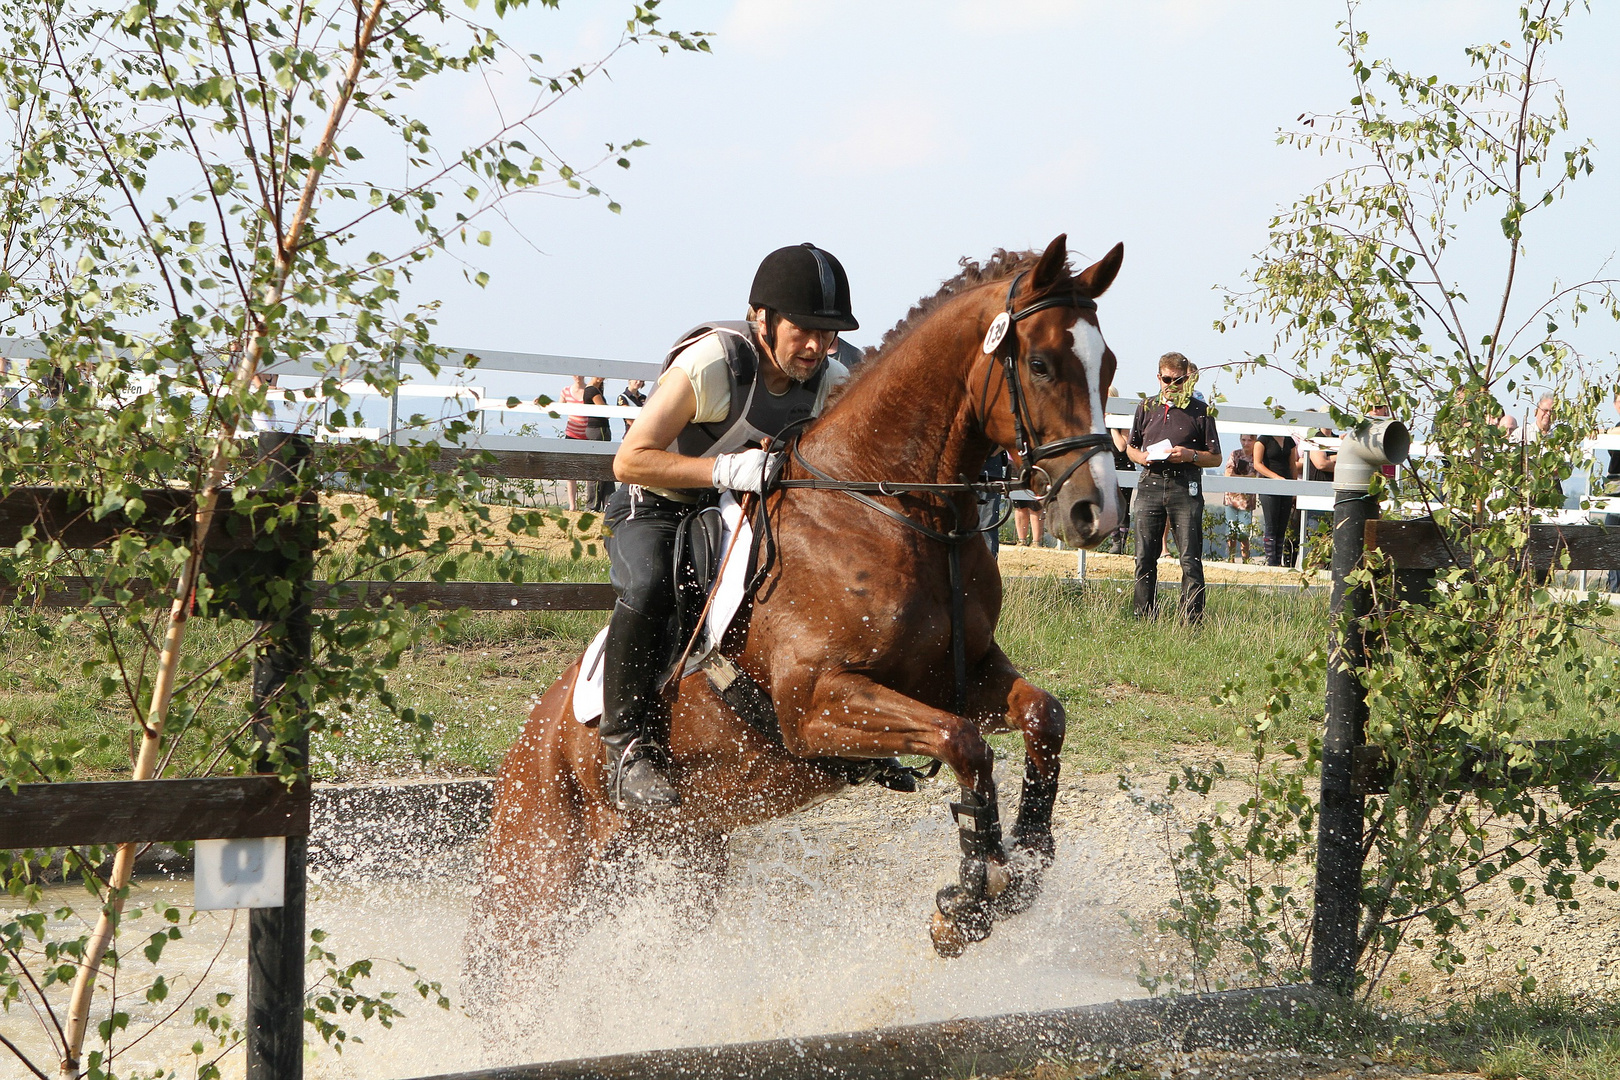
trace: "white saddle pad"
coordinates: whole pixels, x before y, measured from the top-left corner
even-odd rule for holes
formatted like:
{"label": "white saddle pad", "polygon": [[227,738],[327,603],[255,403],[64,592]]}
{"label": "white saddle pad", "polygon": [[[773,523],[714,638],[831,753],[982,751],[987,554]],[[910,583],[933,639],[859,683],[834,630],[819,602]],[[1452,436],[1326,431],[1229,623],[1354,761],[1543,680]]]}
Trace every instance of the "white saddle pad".
{"label": "white saddle pad", "polygon": [[[724,492],[719,505],[723,523],[721,540],[722,564],[705,620],[704,640],[700,642],[689,661],[698,659],[722,639],[741,606],[748,576],[748,553],[752,543],[751,523],[744,519],[740,504],[731,492]],[[573,688],[572,709],[575,719],[586,724],[594,723],[602,716],[604,664],[599,661],[607,633],[606,627],[591,641],[581,660],[579,675]]]}

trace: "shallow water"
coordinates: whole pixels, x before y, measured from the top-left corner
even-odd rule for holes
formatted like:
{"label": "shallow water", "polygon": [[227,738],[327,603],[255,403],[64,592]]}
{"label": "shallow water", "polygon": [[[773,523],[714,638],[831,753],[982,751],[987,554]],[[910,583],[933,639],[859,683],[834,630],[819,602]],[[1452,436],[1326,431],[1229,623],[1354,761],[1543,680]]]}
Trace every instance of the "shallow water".
{"label": "shallow water", "polygon": [[[517,1008],[494,1020],[473,1020],[465,1011],[458,980],[473,889],[459,880],[329,880],[312,884],[308,923],[329,932],[327,945],[346,961],[369,955],[379,961],[375,983],[398,989],[407,1017],[390,1030],[357,1021],[347,1026],[365,1041],[336,1054],[323,1046],[311,1052],[309,1077],[387,1080],[529,1061],[851,1030],[956,1017],[1080,1005],[1142,993],[1120,970],[1121,921],[1097,902],[1108,860],[1082,836],[1058,834],[1059,855],[1036,906],[954,961],[935,957],[926,934],[933,893],[954,872],[955,832],[944,809],[943,787],[935,785],[915,797],[860,790],[822,807],[734,837],[730,870],[712,918],[694,917],[677,888],[660,886],[656,872],[639,883],[616,917],[597,919],[559,956],[513,958],[530,987]],[[245,986],[245,919],[226,942],[231,913],[201,913],[176,953],[200,998]],[[192,1074],[189,1028],[149,1038],[120,1056],[123,1069],[179,1068],[182,1076]],[[407,974],[385,962],[398,959],[443,985],[454,1005],[444,1012],[414,997]],[[190,883],[145,884],[142,890],[189,904]],[[131,1032],[179,1001],[180,989],[159,1009],[142,1003]],[[122,979],[141,988],[145,960],[135,957]],[[227,1077],[241,1075],[239,1048],[220,1061]],[[14,1010],[0,1019],[20,1032],[34,1021]],[[201,974],[223,940],[226,945],[205,982]],[[149,912],[137,925],[148,933],[157,926]]]}

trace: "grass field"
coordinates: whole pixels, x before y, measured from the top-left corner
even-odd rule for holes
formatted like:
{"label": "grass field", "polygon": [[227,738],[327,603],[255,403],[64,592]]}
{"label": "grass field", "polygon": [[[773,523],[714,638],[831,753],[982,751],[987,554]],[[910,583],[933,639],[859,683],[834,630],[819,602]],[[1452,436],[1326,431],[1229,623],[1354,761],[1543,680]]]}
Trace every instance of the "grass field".
{"label": "grass field", "polygon": [[1251,1080],[1349,1080],[1354,1077],[1434,1076],[1457,1080],[1469,1075],[1490,1080],[1611,1080],[1620,1075],[1620,1004],[1548,995],[1531,998],[1499,993],[1457,1003],[1437,1013],[1400,1014],[1357,1007],[1291,1020],[1280,1020],[1261,1038],[1259,1051],[1195,1050],[1190,1053],[1160,1044],[1110,1051],[1102,1056],[1072,1060],[1056,1059],[984,1080],[1156,1080],[1172,1075]]}
{"label": "grass field", "polygon": [[[1293,657],[1322,643],[1326,625],[1326,589],[1280,592],[1233,587],[1211,590],[1204,625],[1193,629],[1172,619],[1144,622],[1131,618],[1129,581],[1009,577],[998,639],[1031,680],[1059,696],[1069,714],[1068,758],[1082,769],[1107,769],[1128,761],[1150,766],[1236,747],[1241,719],[1261,707],[1266,663],[1280,655]],[[350,779],[415,773],[476,774],[492,772],[539,695],[603,624],[605,612],[573,613],[479,613],[409,655],[389,683],[402,702],[434,717],[434,729],[424,739],[404,730],[375,702],[357,702],[356,716],[342,728],[317,735],[311,749],[317,779]],[[129,719],[81,667],[90,654],[81,634],[69,632],[48,647],[26,632],[0,634],[0,720],[11,720],[21,733],[65,732],[93,745],[82,759],[84,776],[112,776],[128,770]],[[604,580],[605,558],[573,559],[538,551],[527,557],[527,580]],[[246,632],[246,625],[195,620],[189,638],[194,657],[206,660]],[[1320,686],[1299,695],[1280,733],[1302,739],[1316,731],[1321,711]],[[1574,706],[1559,709],[1538,725],[1537,735],[1558,735],[1581,718]],[[222,719],[243,714],[245,687],[237,685],[210,706]],[[1248,685],[1232,704],[1214,706],[1210,697],[1234,674]],[[1016,736],[998,737],[1001,753],[1017,753]],[[484,577],[475,562],[463,568],[464,579]]]}

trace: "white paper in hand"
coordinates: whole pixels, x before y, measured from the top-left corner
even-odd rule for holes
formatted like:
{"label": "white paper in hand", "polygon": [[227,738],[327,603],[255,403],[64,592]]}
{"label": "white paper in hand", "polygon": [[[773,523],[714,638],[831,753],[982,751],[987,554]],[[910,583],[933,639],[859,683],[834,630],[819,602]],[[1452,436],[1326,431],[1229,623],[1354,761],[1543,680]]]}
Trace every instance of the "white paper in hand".
{"label": "white paper in hand", "polygon": [[1168,438],[1145,447],[1146,456],[1149,462],[1167,460],[1173,448]]}

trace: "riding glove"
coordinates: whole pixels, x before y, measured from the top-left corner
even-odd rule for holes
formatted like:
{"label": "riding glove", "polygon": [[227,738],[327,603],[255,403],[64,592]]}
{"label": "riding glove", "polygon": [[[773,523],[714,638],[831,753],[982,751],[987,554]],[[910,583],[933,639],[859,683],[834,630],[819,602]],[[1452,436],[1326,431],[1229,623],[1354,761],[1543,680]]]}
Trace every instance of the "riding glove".
{"label": "riding glove", "polygon": [[769,463],[767,454],[763,450],[755,448],[733,453],[717,455],[712,470],[712,480],[716,488],[743,492],[762,493],[765,488]]}

